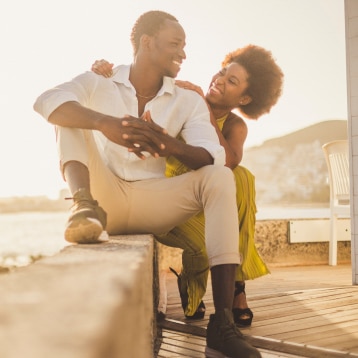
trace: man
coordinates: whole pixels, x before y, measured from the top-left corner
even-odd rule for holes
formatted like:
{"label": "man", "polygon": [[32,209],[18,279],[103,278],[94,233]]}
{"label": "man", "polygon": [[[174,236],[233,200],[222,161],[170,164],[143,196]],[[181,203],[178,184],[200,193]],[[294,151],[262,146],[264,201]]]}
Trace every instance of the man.
{"label": "man", "polygon": [[[196,93],[175,87],[174,81],[185,55],[185,32],[174,16],[160,11],[151,11],[142,15],[133,27],[131,38],[134,50],[134,60],[130,66],[120,66],[118,72],[110,79],[89,72],[44,93],[36,101],[34,109],[56,126],[57,139],[62,173],[69,186],[74,202],[65,232],[66,240],[77,244],[101,242],[101,232],[106,229],[109,234],[150,233],[161,236],[199,212],[204,211],[207,220],[206,231],[207,250],[211,269],[215,314],[211,315],[208,327],[207,357],[260,357],[260,353],[246,342],[233,323],[231,310],[236,266],[239,262],[237,249],[238,227],[236,208],[234,179],[231,170],[224,166],[225,153],[210,122],[209,115],[205,102]],[[194,170],[184,175],[173,178],[165,178],[165,158],[172,155]],[[175,139],[179,133],[184,137],[185,143]]]}

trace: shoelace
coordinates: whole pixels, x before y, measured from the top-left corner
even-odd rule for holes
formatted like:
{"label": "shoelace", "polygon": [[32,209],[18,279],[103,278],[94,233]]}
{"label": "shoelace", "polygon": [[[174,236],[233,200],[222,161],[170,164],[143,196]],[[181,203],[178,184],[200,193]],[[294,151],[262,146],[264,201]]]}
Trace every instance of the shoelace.
{"label": "shoelace", "polygon": [[95,206],[99,204],[98,203],[96,200],[84,199],[79,199],[75,201],[75,198],[73,197],[65,197],[65,200],[74,200],[73,206],[77,204],[79,207],[88,205],[89,203],[91,206]]}
{"label": "shoelace", "polygon": [[239,331],[235,325],[235,324],[230,323],[230,324],[223,326],[220,327],[219,330],[221,333],[224,339],[225,340],[229,340],[229,339],[238,337],[241,338],[243,337],[243,334]]}

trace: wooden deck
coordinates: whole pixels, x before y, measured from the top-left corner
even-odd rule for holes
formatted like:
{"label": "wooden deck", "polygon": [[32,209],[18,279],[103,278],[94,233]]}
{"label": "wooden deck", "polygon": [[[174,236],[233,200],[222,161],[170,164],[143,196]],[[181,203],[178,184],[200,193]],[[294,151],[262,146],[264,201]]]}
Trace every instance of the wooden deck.
{"label": "wooden deck", "polygon": [[[327,266],[279,267],[271,268],[271,274],[255,280],[247,282],[246,289],[249,305],[254,313],[254,320],[251,328],[242,329],[248,340],[261,351],[264,358],[279,357],[309,357],[313,358],[348,357],[358,357],[358,286],[352,286],[352,277],[350,265]],[[167,300],[167,309],[166,320],[162,322],[163,332],[163,339],[158,358],[191,357],[204,357],[205,341],[205,329],[207,325],[209,314],[213,312],[213,307],[210,288],[205,297],[207,312],[204,320],[193,322],[184,319],[176,284],[176,277],[169,272],[166,276]]]}

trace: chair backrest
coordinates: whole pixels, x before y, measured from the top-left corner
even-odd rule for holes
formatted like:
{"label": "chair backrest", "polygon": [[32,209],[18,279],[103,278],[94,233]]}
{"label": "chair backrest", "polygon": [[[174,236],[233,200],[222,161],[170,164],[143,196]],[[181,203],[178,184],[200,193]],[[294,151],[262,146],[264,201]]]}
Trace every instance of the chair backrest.
{"label": "chair backrest", "polygon": [[336,205],[341,202],[345,202],[349,201],[350,196],[349,177],[349,170],[348,147],[348,140],[337,140],[326,143],[322,147],[324,152],[329,174],[331,202],[333,201],[334,205]]}

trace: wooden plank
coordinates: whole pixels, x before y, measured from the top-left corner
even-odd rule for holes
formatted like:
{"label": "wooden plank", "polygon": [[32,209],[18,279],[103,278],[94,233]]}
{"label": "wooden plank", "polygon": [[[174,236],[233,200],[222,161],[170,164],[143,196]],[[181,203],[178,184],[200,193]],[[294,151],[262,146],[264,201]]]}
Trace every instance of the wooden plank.
{"label": "wooden plank", "polygon": [[[347,353],[333,350],[321,349],[318,347],[309,347],[305,345],[300,345],[282,341],[251,336],[245,336],[245,338],[249,343],[258,348],[267,350],[277,353],[272,357],[279,357],[278,353],[293,354],[297,357],[320,358],[339,358],[347,357]],[[174,342],[174,343],[167,340],[162,344],[162,348],[159,357],[173,357],[170,355],[163,355],[162,349],[170,352],[174,352],[177,354],[182,354],[187,357],[202,357],[199,351],[203,352],[203,347],[198,351],[193,346],[188,343],[188,335],[186,340],[180,340],[180,343]],[[170,327],[171,330],[178,330],[179,332],[191,334],[190,332],[193,332],[192,327],[181,322],[176,322],[173,320],[167,321],[169,322],[163,321],[161,324],[162,327]],[[194,330],[202,337],[206,330],[198,330]]]}
{"label": "wooden plank", "polygon": [[189,324],[184,323],[184,322],[172,319],[165,319],[159,323],[160,327],[164,329],[171,330],[179,332],[191,334],[200,337],[206,337],[206,329]]}
{"label": "wooden plank", "polygon": [[[247,293],[249,305],[254,312],[254,319],[252,327],[241,330],[248,339],[259,348],[275,351],[284,354],[297,354],[296,346],[298,345],[303,352],[303,347],[311,348],[303,354],[307,357],[358,357],[357,323],[358,319],[358,286],[352,286],[350,267],[344,266],[324,266],[318,267],[312,266],[310,267],[299,267],[277,268],[272,269],[272,273],[257,280],[247,282]],[[205,319],[198,321],[189,321],[185,320],[177,290],[176,281],[168,280],[168,307],[167,318],[185,322],[185,327],[191,326],[204,332],[208,322],[209,315],[214,311],[212,302],[210,281],[208,285],[208,290],[204,298],[207,309]]]}
{"label": "wooden plank", "polygon": [[157,358],[171,358],[178,357],[199,358],[204,358],[205,343],[205,339],[187,334],[180,333],[175,331],[163,330],[163,342],[161,346],[160,352],[158,354]]}
{"label": "wooden plank", "polygon": [[348,321],[349,322],[336,323],[329,326],[325,326],[311,327],[296,331],[293,331],[280,334],[280,337],[282,340],[289,341],[293,339],[298,340],[298,338],[303,340],[301,342],[305,343],[316,334],[317,334],[321,337],[330,331],[337,332],[337,330],[344,330],[348,327],[353,326],[357,324],[356,322]]}
{"label": "wooden plank", "polygon": [[307,330],[308,328],[329,326],[333,324],[350,321],[354,321],[358,320],[358,313],[353,314],[348,312],[340,313],[336,312],[326,317],[319,313],[316,313],[307,317],[301,317],[297,315],[281,317],[275,320],[266,320],[263,324],[255,323],[250,329],[250,333],[256,335],[269,337],[282,338],[289,332],[293,332],[301,330]]}

